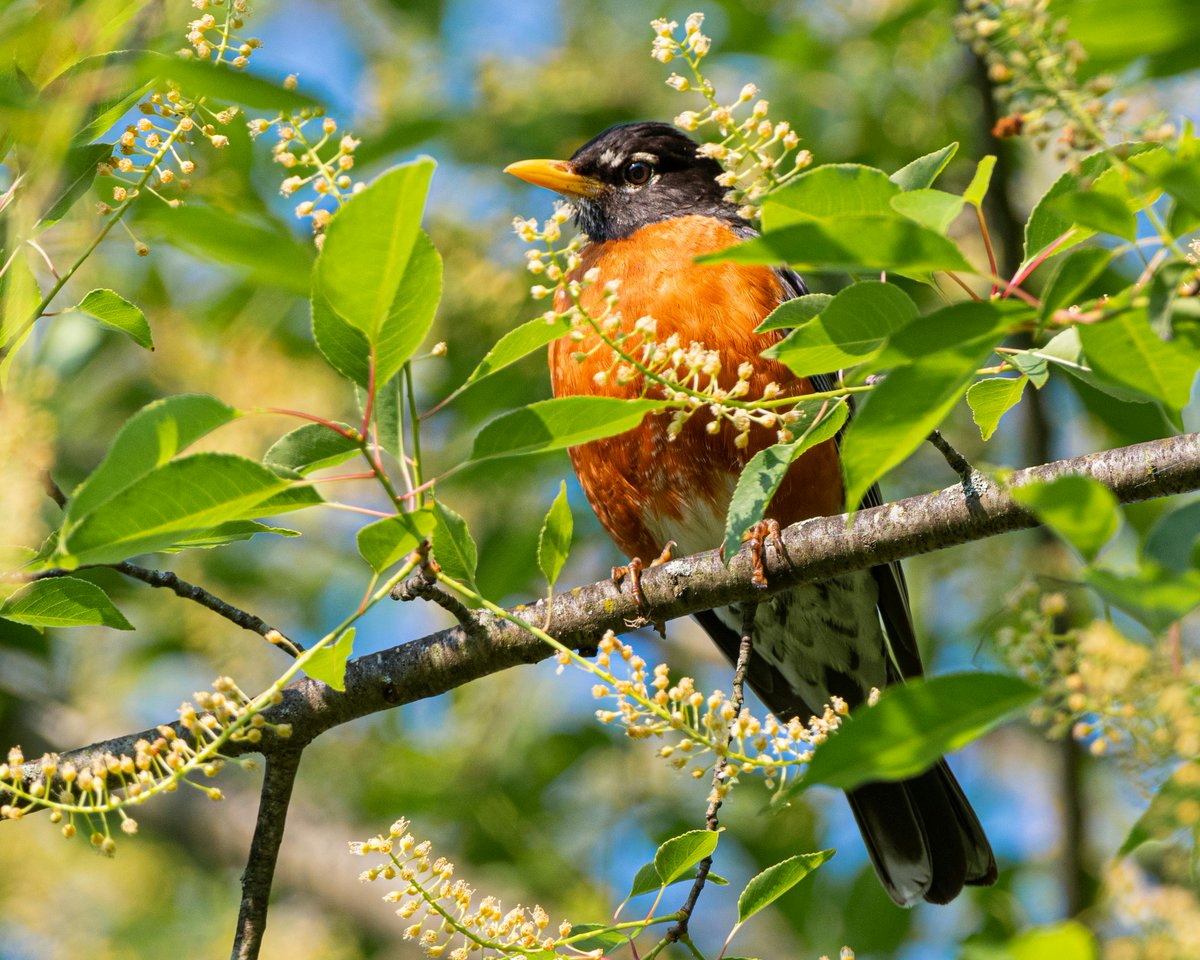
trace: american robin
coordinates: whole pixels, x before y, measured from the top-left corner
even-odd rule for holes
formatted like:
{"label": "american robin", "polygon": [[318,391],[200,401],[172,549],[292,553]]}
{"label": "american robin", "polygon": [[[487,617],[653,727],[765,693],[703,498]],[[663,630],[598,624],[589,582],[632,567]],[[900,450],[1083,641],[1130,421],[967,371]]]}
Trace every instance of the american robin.
{"label": "american robin", "polygon": [[[718,162],[698,153],[696,142],[666,124],[643,122],[613,126],[582,146],[568,161],[529,160],[511,164],[506,172],[569,198],[587,240],[577,274],[596,268],[600,282],[582,288],[581,301],[594,317],[603,311],[604,282],[619,279],[619,306],[626,332],[645,314],[654,317],[660,342],[676,333],[684,346],[695,341],[719,353],[723,372],[753,364],[749,396],[759,396],[770,381],[792,396],[833,389],[832,376],[800,378],[761,353],[785,333],[753,331],[779,303],[807,292],[803,279],[787,268],[695,262],[695,258],[755,234],[715,178],[722,172]],[[893,563],[776,593],[758,606],[748,675],[750,685],[777,718],[806,720],[836,695],[856,707],[872,690],[922,673],[902,570]],[[704,413],[693,416],[673,439],[665,417],[648,417],[634,431],[571,448],[571,459],[589,503],[613,540],[627,557],[653,557],[672,540],[685,555],[722,544],[726,511],[739,473],[756,452],[775,441],[775,430],[756,425],[742,447],[728,422],[710,433]],[[880,881],[896,904],[949,903],[965,885],[990,885],[998,876],[993,853],[976,816],[943,758],[926,772],[903,782],[867,783],[847,795]],[[836,439],[809,450],[792,466],[771,504],[767,517],[783,525],[843,511],[844,492]],[[640,396],[643,382],[595,375],[610,368],[614,359],[595,335],[579,343],[563,337],[550,346],[550,369],[554,395]],[[695,618],[731,661],[738,657],[741,611],[728,608],[700,613]],[[882,502],[875,487],[863,505]],[[566,292],[559,290],[558,309],[567,308]]]}

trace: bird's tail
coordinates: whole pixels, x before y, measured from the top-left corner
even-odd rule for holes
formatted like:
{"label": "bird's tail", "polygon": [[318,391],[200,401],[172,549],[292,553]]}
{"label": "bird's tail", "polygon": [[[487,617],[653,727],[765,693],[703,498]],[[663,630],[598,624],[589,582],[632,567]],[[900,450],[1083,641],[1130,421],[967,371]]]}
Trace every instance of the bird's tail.
{"label": "bird's tail", "polygon": [[924,773],[906,781],[870,783],[848,792],[847,796],[880,881],[894,901],[901,906],[912,906],[921,899],[937,904],[949,903],[965,885],[991,885],[997,878],[997,869],[993,853],[979,821],[944,758]]}

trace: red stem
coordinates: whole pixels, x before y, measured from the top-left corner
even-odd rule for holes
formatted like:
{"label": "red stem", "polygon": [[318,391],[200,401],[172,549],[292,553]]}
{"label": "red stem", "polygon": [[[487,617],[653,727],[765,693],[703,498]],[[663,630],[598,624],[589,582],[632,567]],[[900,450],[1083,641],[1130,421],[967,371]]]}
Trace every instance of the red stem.
{"label": "red stem", "polygon": [[1030,263],[1018,270],[1004,292],[1002,299],[1006,299],[1028,276],[1050,256],[1068,239],[1074,234],[1076,228],[1072,227],[1054,241],[1035,257]]}

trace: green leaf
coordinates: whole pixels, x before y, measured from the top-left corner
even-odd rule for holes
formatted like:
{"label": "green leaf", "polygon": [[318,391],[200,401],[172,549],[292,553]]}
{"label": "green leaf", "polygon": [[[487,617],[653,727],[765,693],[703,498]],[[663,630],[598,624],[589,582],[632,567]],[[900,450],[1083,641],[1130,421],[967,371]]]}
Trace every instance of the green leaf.
{"label": "green leaf", "polygon": [[1184,207],[1195,215],[1200,215],[1200,164],[1194,161],[1190,163],[1175,163],[1162,170],[1158,176],[1158,183]]}
{"label": "green leaf", "polygon": [[801,174],[785,187],[767,195],[763,202],[762,219],[764,231],[774,231],[796,222],[858,214],[885,214],[890,212],[889,200],[901,191],[881,170],[856,164],[830,164],[813,168]]}
{"label": "green leaf", "polygon": [[774,865],[761,872],[751,879],[738,899],[738,921],[739,925],[780,897],[833,856],[836,852],[833,848],[817,852],[797,855]]}
{"label": "green leaf", "polygon": [[101,588],[88,581],[72,577],[59,577],[34,581],[20,588],[0,605],[0,618],[40,628],[91,625],[102,625],[124,630],[134,629]]}
{"label": "green leaf", "polygon": [[40,218],[34,226],[35,231],[45,229],[62,219],[78,199],[88,191],[96,177],[98,164],[112,155],[112,144],[91,142],[70,146],[61,164],[61,182],[56,198],[45,215]]}
{"label": "green leaf", "polygon": [[964,206],[963,198],[943,191],[932,189],[918,189],[895,195],[891,200],[891,206],[898,212],[919,224],[944,236],[951,223],[957,218]]}
{"label": "green leaf", "polygon": [[341,319],[328,303],[320,289],[314,284],[311,294],[311,318],[314,340],[318,348],[327,361],[337,372],[366,391],[369,381],[369,366],[370,346],[364,335]]}
{"label": "green leaf", "polygon": [[388,170],[346,203],[329,224],[324,244],[314,271],[314,284],[326,305],[346,324],[362,333],[375,353],[377,382],[384,383],[415,353],[430,327],[441,291],[441,258],[420,229],[420,221],[435,162],[426,158]]}
{"label": "green leaf", "polygon": [[1170,571],[1151,561],[1144,561],[1133,573],[1119,574],[1105,569],[1091,568],[1085,571],[1085,582],[1100,594],[1105,601],[1119,608],[1142,624],[1153,633],[1158,635],[1200,606],[1200,570]]}
{"label": "green leaf", "polygon": [[1128,204],[1118,197],[1096,190],[1073,193],[1056,198],[1052,205],[1054,210],[1075,224],[1088,228],[1090,232],[1111,234],[1132,241],[1136,236],[1136,219]]}
{"label": "green leaf", "polygon": [[1181,410],[1189,401],[1193,382],[1200,367],[1200,352],[1181,339],[1165,342],[1158,337],[1150,326],[1146,310],[1126,311],[1109,320],[1099,323],[1079,325],[1079,336],[1083,350],[1093,371],[1105,381],[1113,382],[1160,401],[1173,410]]}
{"label": "green leaf", "polygon": [[1102,248],[1087,248],[1076,251],[1057,261],[1042,296],[1042,305],[1039,310],[1039,322],[1044,325],[1052,319],[1056,311],[1079,303],[1089,289],[1103,273],[1112,259],[1114,251]]}
{"label": "green leaf", "polygon": [[59,548],[59,561],[80,564],[116,562],[135,555],[168,549],[180,543],[181,539],[231,520],[246,519],[247,512],[253,515],[273,496],[289,484],[255,461],[229,454],[201,453],[169,462],[148,472],[105,500],[67,529]]}
{"label": "green leaf", "polygon": [[951,675],[928,680],[918,679],[886,689],[875,707],[860,706],[834,736],[818,748],[802,782],[807,786],[820,783],[848,790],[871,781],[905,779],[923,773],[941,757],[977,739],[1037,697],[1038,689],[1013,677],[996,674],[971,673]]}
{"label": "green leaf", "polygon": [[[359,447],[355,442],[322,424],[309,422],[284,435],[267,450],[263,458],[264,465],[282,475],[301,476],[345,462],[359,452]],[[336,422],[339,427],[350,429],[347,424]]]}
{"label": "green leaf", "polygon": [[210,396],[195,394],[175,396],[152,402],[137,412],[123,425],[101,463],[73,492],[66,509],[64,530],[156,468],[166,463],[188,446],[214,429],[240,416],[240,412]]}
{"label": "green leaf", "polygon": [[971,409],[974,421],[980,429],[982,440],[987,441],[993,435],[1003,415],[1020,401],[1028,379],[1025,375],[1016,378],[1000,377],[981,380],[972,385],[967,391],[966,398]]}
{"label": "green leaf", "polygon": [[1200,760],[1193,759],[1179,768],[1158,789],[1146,810],[1134,824],[1118,852],[1118,856],[1126,856],[1145,842],[1164,839],[1183,829],[1196,830],[1195,818],[1179,816],[1184,809],[1194,809],[1200,802]]}
{"label": "green leaf", "polygon": [[109,289],[96,289],[89,292],[79,304],[71,308],[93,318],[103,325],[126,334],[138,344],[147,349],[153,350],[153,342],[150,328],[143,312],[135,305]]}
{"label": "green leaf", "polygon": [[1169,507],[1158,519],[1145,536],[1142,546],[1142,556],[1172,571],[1181,572],[1200,565],[1200,556],[1197,552],[1197,544],[1200,539],[1200,501],[1193,501],[1184,505]]}
{"label": "green leaf", "polygon": [[1135,62],[1138,77],[1158,77],[1171,76],[1200,66],[1200,25],[1194,16],[1195,6],[1192,0],[1140,0],[1135,5],[1119,0],[1055,0],[1055,15],[1069,18],[1071,38],[1079,41],[1089,55],[1083,70],[1087,76],[1108,72],[1120,73]]}
{"label": "green leaf", "polygon": [[[763,356],[779,360],[800,377],[852,367],[878,355],[888,337],[918,318],[918,309],[909,296],[897,286],[876,281],[865,281],[850,286],[839,292],[819,315],[801,324],[784,339],[763,351]],[[793,301],[788,301],[771,315],[777,314]]]}
{"label": "green leaf", "polygon": [[357,546],[360,553],[376,573],[381,573],[413,552],[434,528],[434,514],[427,508],[402,514],[376,521],[360,529],[357,535]]}
{"label": "green leaf", "polygon": [[448,577],[473,586],[477,567],[477,547],[462,517],[439,501],[433,501],[432,553],[442,570]]}
{"label": "green leaf", "polygon": [[475,461],[495,457],[525,455],[557,450],[620,434],[639,426],[647,413],[663,409],[668,402],[653,400],[626,400],[614,397],[588,396],[568,396],[537,402],[500,416],[485,425],[475,439],[470,459]]}
{"label": "green leaf", "polygon": [[172,547],[166,548],[163,552],[178,552],[185,549],[208,549],[251,539],[254,535],[267,533],[287,537],[296,537],[300,535],[298,531],[280,527],[269,526],[252,520],[232,520],[212,528],[181,536]]}
{"label": "green leaf", "polygon": [[[0,275],[0,347],[7,346],[16,335],[17,331],[29,321],[42,297],[35,277],[24,254],[18,252],[5,272]],[[14,348],[9,356],[16,354]]]}
{"label": "green leaf", "polygon": [[1028,350],[1005,355],[1005,360],[1027,377],[1039,390],[1049,380],[1048,363],[1045,358],[1037,356]]}
{"label": "green leaf", "polygon": [[1112,491],[1093,479],[1078,475],[1067,475],[1047,483],[1034,483],[1013,488],[1010,492],[1015,500],[1028,508],[1060,537],[1078,550],[1088,562],[1092,561],[1103,546],[1116,534],[1119,524],[1118,502]]}
{"label": "green leaf", "polygon": [[719,832],[707,830],[692,830],[668,840],[659,846],[654,858],[654,865],[662,884],[667,885],[679,879],[693,867],[714,852],[718,842]]}
{"label": "green leaf", "polygon": [[[797,439],[789,443],[775,444],[756,453],[740,474],[728,509],[725,529],[724,554],[727,564],[739,550],[744,533],[754,524],[764,519],[771,501],[792,463],[812,447],[833,438],[847,419],[848,409],[846,403],[836,403],[815,427],[810,427]],[[811,401],[803,406],[806,417],[814,417],[824,402]]]}
{"label": "green leaf", "polygon": [[289,89],[271,82],[257,75],[233,68],[226,63],[188,59],[145,51],[138,66],[138,75],[143,81],[168,80],[177,83],[184,92],[192,96],[204,96],[227,103],[235,103],[256,109],[291,112],[319,105],[317,100],[296,90]]}
{"label": "green leaf", "polygon": [[937,271],[975,272],[953,241],[900,216],[858,215],[829,220],[797,223],[699,258],[698,262],[732,262],[756,264],[775,264],[782,260],[799,269],[817,272],[846,272],[884,270],[911,276]]}
{"label": "green leaf", "polygon": [[150,237],[180,248],[202,259],[235,266],[253,281],[280,287],[296,294],[307,295],[310,289],[314,250],[311,245],[301,243],[281,222],[244,212],[236,212],[195,204],[174,208],[158,203],[135,205],[139,228],[145,228]]}
{"label": "green leaf", "polygon": [[754,332],[761,333],[781,329],[790,329],[821,314],[833,300],[833,296],[828,294],[807,294],[784,301],[773,310],[759,325]]}
{"label": "green leaf", "polygon": [[1078,921],[1066,921],[1053,926],[1037,928],[1026,931],[1015,937],[1008,943],[1008,960],[1096,960],[1098,951],[1094,935]]}
{"label": "green leaf", "polygon": [[[636,931],[614,930],[611,924],[586,923],[573,925],[572,938],[582,934],[590,934],[577,940],[571,938],[570,947],[583,953],[590,953],[599,949],[606,955],[628,944],[630,939],[630,933]],[[554,960],[563,955],[554,953],[545,960]]]}
{"label": "green leaf", "polygon": [[912,323],[893,337],[876,365],[905,364],[892,370],[881,384],[875,387],[846,432],[841,450],[847,488],[847,504],[857,505],[869,487],[918,448],[955,405],[1012,316],[1007,308],[996,310],[997,304],[968,302],[945,308]]}
{"label": "green leaf", "polygon": [[345,692],[345,677],[347,662],[352,652],[355,631],[355,627],[350,627],[332,644],[311,652],[304,664],[304,670],[309,676],[326,684],[338,692]]}
{"label": "green leaf", "polygon": [[546,515],[539,535],[538,548],[538,564],[552,589],[567,558],[571,544],[573,532],[573,520],[567,497],[565,481],[562,481],[559,491]]}
{"label": "green leaf", "polygon": [[[376,390],[374,405],[377,440],[382,447],[396,459],[400,459],[407,416],[402,393],[405,374],[403,370]],[[365,413],[366,389],[360,388],[357,392],[361,412]]]}
{"label": "green leaf", "polygon": [[[1084,159],[1077,170],[1062,174],[1036,204],[1026,225],[1024,255],[1027,262],[1040,253],[1067,231],[1074,228],[1074,233],[1057,247],[1055,252],[1060,253],[1092,235],[1093,230],[1076,225],[1070,216],[1056,209],[1055,202],[1061,197],[1077,193],[1087,185],[1094,182],[1114,165],[1116,156],[1128,158],[1150,154],[1165,156],[1162,146],[1152,143],[1128,143],[1100,151]],[[1143,195],[1139,200],[1140,206],[1154,198],[1153,192]],[[1116,170],[1110,176],[1118,176]]]}
{"label": "green leaf", "polygon": [[894,173],[888,178],[904,191],[929,189],[957,152],[960,143],[954,142],[939,150],[920,157]]}
{"label": "green leaf", "polygon": [[1063,369],[1080,381],[1120,401],[1143,403],[1149,403],[1151,399],[1139,391],[1128,389],[1116,384],[1107,379],[1096,376],[1090,367],[1086,365],[1079,333],[1078,325],[1067,328],[1056,335],[1046,345],[1031,352],[1032,355],[1046,359]]}
{"label": "green leaf", "polygon": [[990,184],[997,158],[992,155],[987,155],[980,160],[970,183],[963,194],[963,200],[977,208],[980,208],[985,197]]}
{"label": "green leaf", "polygon": [[[668,885],[662,883],[654,862],[644,864],[637,872],[630,890],[625,900],[647,893],[657,891]],[[706,882],[721,885],[727,885],[729,881],[710,870],[706,877]],[[691,882],[695,877],[686,873],[672,882],[676,883]]]}
{"label": "green leaf", "polygon": [[516,362],[536,350],[569,332],[571,323],[565,318],[560,317],[550,324],[540,316],[509,331],[489,350],[464,383],[460,390]]}

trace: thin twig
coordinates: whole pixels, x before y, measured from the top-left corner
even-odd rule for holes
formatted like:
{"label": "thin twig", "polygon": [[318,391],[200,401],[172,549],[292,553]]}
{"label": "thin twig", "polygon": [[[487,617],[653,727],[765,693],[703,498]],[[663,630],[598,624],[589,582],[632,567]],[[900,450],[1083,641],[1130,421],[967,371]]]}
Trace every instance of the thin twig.
{"label": "thin twig", "polygon": [[242,896],[230,960],[254,960],[258,957],[266,927],[269,898],[279,850],[283,837],[289,804],[301,756],[301,750],[277,751],[267,757],[256,825],[242,879]]}
{"label": "thin twig", "polygon": [[426,566],[422,566],[414,575],[397,585],[390,594],[393,599],[401,601],[409,601],[419,598],[435,603],[454,616],[468,636],[480,637],[484,635],[478,615],[455,596],[437,586],[436,578]]}
{"label": "thin twig", "polygon": [[[734,722],[740,714],[744,701],[744,682],[752,647],[753,625],[758,603],[750,602],[743,606],[742,633],[733,680],[732,702]],[[712,865],[712,856],[707,856],[699,863],[696,877],[686,900],[677,913],[678,921],[665,934],[665,941],[674,942],[687,937],[689,921],[699,896],[705,885]],[[705,817],[706,829],[716,832],[719,826],[718,812],[722,804],[723,793],[722,788],[728,764],[727,756],[723,754],[714,765],[712,788]],[[726,747],[732,741],[733,729],[732,723],[726,741]]]}

